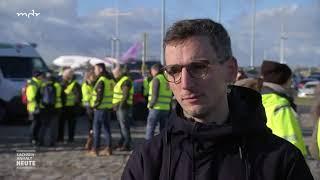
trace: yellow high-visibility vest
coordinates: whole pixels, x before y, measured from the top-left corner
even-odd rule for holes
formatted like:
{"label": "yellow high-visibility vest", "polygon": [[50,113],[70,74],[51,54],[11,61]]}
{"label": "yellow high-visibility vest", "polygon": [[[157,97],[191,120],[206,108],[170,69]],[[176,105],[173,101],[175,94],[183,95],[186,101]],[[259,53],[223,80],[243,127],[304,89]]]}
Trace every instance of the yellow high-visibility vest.
{"label": "yellow high-visibility vest", "polygon": [[[159,89],[159,94],[156,102],[152,109],[161,110],[170,110],[170,106],[172,99],[172,92],[169,87],[168,83],[165,78],[163,74],[159,74],[154,78],[156,78],[158,79],[160,84]],[[152,97],[153,85],[153,80],[152,80],[149,87],[149,95],[148,99],[149,103],[148,104],[148,108],[150,108],[150,102]]]}
{"label": "yellow high-visibility vest", "polygon": [[267,125],[272,131],[272,133],[284,139],[285,139],[293,144],[298,148],[299,148],[303,155],[306,156],[307,152],[303,138],[301,129],[295,112],[290,105],[288,100],[278,95],[273,93],[267,94],[262,94],[262,102],[265,109],[266,114],[267,118]]}
{"label": "yellow high-visibility vest", "polygon": [[62,106],[62,99],[61,97],[62,93],[62,89],[61,85],[57,82],[54,82],[55,92],[56,90],[56,95],[55,108],[57,109],[62,108],[63,104]]}
{"label": "yellow high-visibility vest", "polygon": [[[132,80],[127,76],[123,76],[116,84],[114,88],[114,91],[112,103],[114,104],[118,104],[122,100],[123,96],[123,92],[121,88],[123,84],[126,80],[129,80],[132,84]],[[129,91],[129,98],[127,100],[127,104],[132,105],[133,103],[133,92],[134,94],[133,87],[133,83]]]}
{"label": "yellow high-visibility vest", "polygon": [[90,105],[91,100],[93,93],[93,86],[85,82],[83,82],[81,87],[82,93],[82,100],[83,106],[87,105],[88,104]]}
{"label": "yellow high-visibility vest", "polygon": [[100,109],[110,109],[112,108],[112,104],[113,90],[112,80],[105,78],[107,77],[101,76],[98,80],[95,85],[92,93],[91,106],[93,106],[94,105],[96,100],[97,100],[97,93],[96,89],[98,84],[101,82],[105,83],[104,84],[103,98],[99,106],[95,108]]}
{"label": "yellow high-visibility vest", "polygon": [[27,101],[27,108],[28,112],[32,113],[35,112],[36,109],[39,108],[39,102],[37,102],[37,96],[39,88],[42,86],[42,81],[34,77],[32,79],[27,81],[26,93]]}
{"label": "yellow high-visibility vest", "polygon": [[76,99],[74,98],[76,98],[74,93],[73,90],[74,87],[77,82],[75,81],[77,80],[74,80],[69,84],[68,85],[64,91],[66,95],[66,101],[65,106],[74,106],[75,104]]}
{"label": "yellow high-visibility vest", "polygon": [[149,82],[147,76],[145,79],[144,77],[143,84],[143,95],[146,96],[148,95],[149,87]]}
{"label": "yellow high-visibility vest", "polygon": [[320,119],[319,117],[318,124],[317,138],[317,143],[318,151],[319,159],[320,157]]}

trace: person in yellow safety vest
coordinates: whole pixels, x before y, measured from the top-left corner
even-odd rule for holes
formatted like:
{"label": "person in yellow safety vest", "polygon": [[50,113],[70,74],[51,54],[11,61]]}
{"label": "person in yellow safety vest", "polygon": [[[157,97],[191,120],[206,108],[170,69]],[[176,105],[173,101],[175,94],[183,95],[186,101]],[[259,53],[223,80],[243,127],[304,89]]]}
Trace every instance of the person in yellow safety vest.
{"label": "person in yellow safety vest", "polygon": [[148,100],[149,86],[150,82],[151,84],[152,77],[149,71],[145,73],[143,81],[143,96],[145,97],[146,101]]}
{"label": "person in yellow safety vest", "polygon": [[40,87],[42,86],[42,82],[44,78],[44,72],[39,71],[35,71],[34,73],[33,71],[33,76],[30,81],[29,79],[27,82],[26,92],[27,102],[27,109],[29,116],[29,120],[33,120],[32,121],[30,129],[31,134],[30,135],[30,140],[33,145],[35,145],[38,143],[40,126],[41,125],[40,118]]}
{"label": "person in yellow safety vest", "polygon": [[320,160],[320,129],[319,131],[320,123],[320,117],[317,117],[319,118],[315,120],[315,122],[313,130],[311,143],[310,148],[310,153],[313,158],[317,160]]}
{"label": "person in yellow safety vest", "polygon": [[165,78],[161,69],[163,67],[159,64],[154,64],[151,68],[151,73],[153,77],[149,87],[149,93],[148,104],[149,112],[147,120],[146,133],[146,137],[144,137],[148,140],[152,138],[154,134],[155,129],[158,123],[160,123],[160,131],[165,127],[169,114],[171,106],[172,96],[172,92],[169,87],[169,85]]}
{"label": "person in yellow safety vest", "polygon": [[261,68],[261,73],[263,80],[263,86],[261,91],[262,97],[262,102],[265,109],[266,114],[267,118],[267,126],[272,130],[273,134],[285,139],[293,144],[298,148],[299,148],[303,155],[306,156],[307,152],[302,133],[299,123],[299,120],[295,111],[296,107],[290,95],[286,91],[290,86],[292,71],[287,65],[272,61],[263,61]]}
{"label": "person in yellow safety vest", "polygon": [[74,77],[74,73],[72,69],[70,68],[66,68],[63,72],[61,86],[62,84],[62,99],[63,105],[61,117],[59,121],[58,142],[63,142],[64,140],[64,127],[66,122],[68,122],[68,143],[73,143],[74,141],[76,122],[77,115],[79,110],[81,106],[82,100],[81,87]]}
{"label": "person in yellow safety vest", "polygon": [[[113,82],[111,74],[107,71],[104,63],[99,63],[94,66],[94,72],[97,77],[97,80],[94,86],[93,90],[93,94],[91,99],[91,103],[94,110],[93,127],[93,146],[91,150],[88,155],[95,157],[99,155],[104,156],[108,156],[112,155],[112,151],[111,146],[112,138],[110,128],[110,117],[112,108],[113,86]],[[98,150],[100,145],[100,141],[101,127],[105,128],[104,129],[105,135],[105,143],[106,147],[98,154]]]}
{"label": "person in yellow safety vest", "polygon": [[86,116],[88,120],[89,124],[88,135],[87,141],[85,145],[85,149],[88,151],[90,151],[92,147],[93,141],[93,109],[91,105],[90,105],[92,97],[93,97],[93,88],[96,78],[93,69],[89,69],[85,74],[84,77],[81,89],[82,89],[82,101],[83,105],[85,108],[86,112]]}
{"label": "person in yellow safety vest", "polygon": [[[41,96],[43,99],[45,89],[47,89],[46,96],[48,97],[49,93],[53,93],[52,105],[45,105],[43,101],[42,101],[40,105],[41,111],[41,126],[39,134],[39,146],[44,145],[55,146],[56,141],[57,137],[58,127],[58,122],[60,117],[62,105],[62,88],[61,86],[56,80],[51,73],[46,73],[46,79],[42,84],[40,92],[41,92]],[[48,134],[49,138],[47,144],[45,141],[46,134]],[[51,87],[53,91],[49,91]]]}
{"label": "person in yellow safety vest", "polygon": [[[320,124],[320,119],[318,119],[318,124],[317,122],[318,127],[317,134],[317,144],[318,146],[317,145],[318,149],[318,154],[320,154],[320,132],[319,128]],[[318,155],[318,158],[320,158],[320,155]]]}
{"label": "person in yellow safety vest", "polygon": [[311,110],[311,116],[314,120],[314,128],[312,134],[312,138],[310,146],[310,152],[311,156],[315,159],[320,160],[320,121],[320,85],[319,83],[315,89],[315,98],[314,96],[315,102]]}
{"label": "person in yellow safety vest", "polygon": [[114,93],[112,102],[114,107],[114,109],[116,112],[117,119],[119,123],[120,127],[120,132],[121,136],[117,146],[117,149],[121,151],[129,151],[131,147],[130,148],[131,144],[130,121],[130,117],[129,115],[132,109],[131,110],[133,103],[133,82],[127,74],[128,72],[127,68],[123,66],[121,66],[113,70],[113,74],[116,80],[116,84],[114,88]]}

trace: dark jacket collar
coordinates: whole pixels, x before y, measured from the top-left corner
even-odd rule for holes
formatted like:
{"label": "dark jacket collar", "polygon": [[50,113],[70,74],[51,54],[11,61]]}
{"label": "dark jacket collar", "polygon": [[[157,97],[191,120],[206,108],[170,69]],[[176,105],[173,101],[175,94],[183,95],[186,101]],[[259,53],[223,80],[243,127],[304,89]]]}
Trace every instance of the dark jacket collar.
{"label": "dark jacket collar", "polygon": [[269,130],[266,126],[266,118],[264,109],[262,103],[261,99],[261,95],[257,92],[253,90],[247,88],[235,86],[230,86],[230,93],[228,93],[228,99],[229,107],[230,111],[229,118],[226,123],[222,125],[210,124],[204,124],[195,122],[191,119],[186,119],[183,115],[181,106],[178,103],[175,112],[171,116],[169,122],[169,128],[171,128],[172,133],[179,133],[188,134],[194,136],[199,136],[203,139],[210,138],[208,139],[217,138],[223,136],[242,136],[258,134],[264,133],[268,133]]}

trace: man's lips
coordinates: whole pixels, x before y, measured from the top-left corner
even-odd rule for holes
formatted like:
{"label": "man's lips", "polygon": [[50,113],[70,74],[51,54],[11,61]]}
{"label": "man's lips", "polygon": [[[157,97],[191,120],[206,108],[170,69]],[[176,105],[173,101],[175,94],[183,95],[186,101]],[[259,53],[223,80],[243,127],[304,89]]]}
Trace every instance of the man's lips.
{"label": "man's lips", "polygon": [[182,100],[193,100],[198,99],[202,96],[199,94],[195,95],[187,95],[182,97]]}

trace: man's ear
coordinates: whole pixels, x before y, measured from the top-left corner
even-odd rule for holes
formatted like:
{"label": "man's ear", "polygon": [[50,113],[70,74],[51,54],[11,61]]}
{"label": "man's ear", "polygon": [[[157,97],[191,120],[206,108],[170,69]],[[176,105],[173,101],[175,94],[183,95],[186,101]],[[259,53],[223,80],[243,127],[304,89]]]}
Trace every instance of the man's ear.
{"label": "man's ear", "polygon": [[236,58],[232,56],[233,57],[231,57],[227,60],[224,62],[224,66],[226,67],[227,71],[227,77],[226,79],[228,83],[233,84],[235,83],[238,70],[238,66]]}

